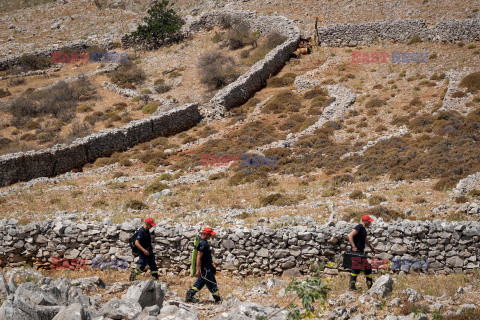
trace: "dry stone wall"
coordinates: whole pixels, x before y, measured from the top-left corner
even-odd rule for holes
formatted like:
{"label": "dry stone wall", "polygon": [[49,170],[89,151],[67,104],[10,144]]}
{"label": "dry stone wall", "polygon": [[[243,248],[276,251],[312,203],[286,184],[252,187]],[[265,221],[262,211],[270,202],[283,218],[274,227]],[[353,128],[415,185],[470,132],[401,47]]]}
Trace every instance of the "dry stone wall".
{"label": "dry stone wall", "polygon": [[184,29],[194,32],[207,27],[215,26],[221,24],[222,20],[228,17],[234,20],[239,19],[249,23],[252,30],[259,31],[263,34],[270,34],[277,33],[287,38],[282,44],[276,47],[271,51],[260,61],[256,63],[244,74],[235,81],[219,91],[202,110],[205,117],[215,118],[223,116],[225,111],[242,104],[248,100],[253,94],[264,86],[269,77],[277,72],[285,63],[290,57],[292,53],[296,50],[301,39],[301,32],[294,22],[282,16],[256,16],[254,12],[242,11],[219,10],[205,13],[198,17],[187,19],[187,23]]}
{"label": "dry stone wall", "polygon": [[[219,269],[232,271],[241,275],[279,274],[289,270],[297,272],[307,271],[310,262],[339,261],[342,252],[350,249],[346,236],[356,224],[341,221],[334,225],[304,227],[296,226],[285,229],[272,229],[264,227],[255,227],[251,229],[238,227],[232,229],[214,228],[218,235],[211,243],[216,252],[214,260]],[[133,267],[134,259],[128,246],[128,237],[143,224],[139,219],[113,225],[110,221],[98,222],[75,222],[68,220],[49,220],[18,226],[17,220],[0,220],[0,265],[20,265],[25,262],[40,264],[48,263],[50,257],[59,257],[67,259],[119,258],[127,260]],[[439,273],[462,272],[470,272],[477,268],[480,257],[480,222],[443,222],[437,219],[432,222],[403,220],[391,225],[380,221],[374,223],[369,230],[370,239],[377,251],[376,257],[382,259],[401,258],[427,261],[428,271]],[[189,269],[193,238],[202,228],[179,225],[173,226],[162,220],[152,231],[154,249],[159,267],[182,274]]]}
{"label": "dry stone wall", "polygon": [[407,42],[414,36],[419,36],[423,41],[438,42],[450,42],[454,43],[480,41],[480,20],[471,19],[463,20],[449,20],[441,22],[429,28],[423,19],[410,19],[408,20],[384,21],[371,22],[362,24],[337,24],[318,27],[318,35],[319,43],[323,46],[331,46],[336,47],[365,45],[374,43],[377,40],[396,42]]}
{"label": "dry stone wall", "polygon": [[119,128],[104,130],[86,137],[77,139],[70,144],[59,144],[54,147],[37,151],[22,152],[0,156],[0,185],[5,186],[20,181],[26,181],[40,177],[50,177],[78,168],[99,158],[109,156],[115,152],[124,151],[136,145],[160,136],[169,136],[191,128],[201,120],[198,104],[186,104],[159,115],[153,116],[140,120],[133,121],[126,125]]}
{"label": "dry stone wall", "polygon": [[[94,45],[94,44],[85,40],[79,40],[67,45],[61,47],[57,45],[53,45],[49,47],[29,53],[36,56],[50,58],[52,51],[60,51],[64,50],[77,51],[83,50],[89,48]],[[0,71],[6,70],[18,64],[20,59],[23,54],[18,54],[0,60]],[[114,48],[113,42],[110,40],[100,40],[97,45],[98,45],[100,49],[110,49]]]}

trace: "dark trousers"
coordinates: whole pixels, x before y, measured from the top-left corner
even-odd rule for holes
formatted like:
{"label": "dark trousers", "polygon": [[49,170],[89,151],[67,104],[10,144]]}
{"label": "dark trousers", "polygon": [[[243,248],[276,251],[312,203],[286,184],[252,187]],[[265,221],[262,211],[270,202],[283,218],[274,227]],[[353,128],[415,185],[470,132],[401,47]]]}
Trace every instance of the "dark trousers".
{"label": "dark trousers", "polygon": [[152,275],[156,278],[158,278],[158,269],[155,261],[155,257],[152,249],[150,252],[149,250],[149,255],[145,255],[142,251],[139,255],[139,259],[137,269],[136,267],[135,272],[137,275],[144,271],[148,263],[148,265]]}
{"label": "dark trousers", "polygon": [[[351,269],[350,281],[351,287],[352,285],[354,286],[356,282],[357,278],[361,271],[365,272],[367,286],[368,286],[369,289],[371,287],[373,283],[372,278],[372,270],[371,266],[368,262],[367,260],[362,258],[361,263],[351,264],[356,267],[354,268],[356,269]],[[357,267],[361,267],[363,269],[357,269]],[[363,251],[360,252],[363,253]]]}
{"label": "dark trousers", "polygon": [[200,277],[197,279],[195,283],[189,291],[192,295],[192,296],[199,291],[206,285],[209,290],[212,294],[214,296],[218,296],[219,298],[219,292],[214,274],[214,270],[213,268],[205,269],[202,268]]}

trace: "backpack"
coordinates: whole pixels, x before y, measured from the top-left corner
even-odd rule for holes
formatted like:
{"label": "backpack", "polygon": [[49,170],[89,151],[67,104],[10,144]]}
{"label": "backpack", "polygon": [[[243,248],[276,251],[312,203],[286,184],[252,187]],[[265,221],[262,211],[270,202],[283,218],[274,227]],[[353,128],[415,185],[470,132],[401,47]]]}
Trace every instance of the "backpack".
{"label": "backpack", "polygon": [[200,243],[199,239],[200,240],[198,236],[197,235],[194,239],[193,244],[194,246],[192,251],[191,260],[190,273],[192,277],[195,276],[196,272],[196,261],[198,250],[198,248]]}
{"label": "backpack", "polygon": [[140,250],[135,244],[136,238],[138,234],[139,230],[137,230],[130,236],[129,240],[129,244],[131,249],[134,256],[138,256],[140,254]]}

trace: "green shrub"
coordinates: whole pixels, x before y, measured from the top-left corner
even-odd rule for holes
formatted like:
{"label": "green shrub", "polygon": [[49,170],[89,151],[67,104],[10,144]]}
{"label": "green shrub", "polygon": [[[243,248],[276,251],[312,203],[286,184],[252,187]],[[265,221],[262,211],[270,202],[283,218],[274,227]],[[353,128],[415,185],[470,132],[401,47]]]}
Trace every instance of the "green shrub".
{"label": "green shrub", "polygon": [[144,89],[140,92],[143,94],[152,94],[152,91],[149,89]]}
{"label": "green shrub", "polygon": [[158,101],[152,101],[154,102],[150,102],[143,107],[142,109],[142,113],[147,114],[151,114],[155,112],[158,108],[160,104]]}
{"label": "green shrub", "polygon": [[411,45],[419,43],[423,42],[422,41],[422,39],[417,35],[415,35],[411,37],[408,43],[408,45]]}
{"label": "green shrub", "polygon": [[158,39],[163,41],[180,29],[183,24],[181,17],[172,9],[168,8],[169,2],[165,0],[155,0],[152,5],[147,11],[148,16],[143,18],[144,23],[138,25],[137,30],[130,34],[134,37],[138,37],[142,39]]}
{"label": "green shrub", "polygon": [[163,181],[163,180],[167,181],[171,181],[172,179],[172,175],[168,173],[164,173],[160,175],[158,179],[158,180]]}
{"label": "green shrub", "polygon": [[159,192],[165,189],[168,189],[169,187],[168,185],[162,182],[161,183],[162,179],[158,179],[144,189],[144,193],[148,195],[158,192]]}

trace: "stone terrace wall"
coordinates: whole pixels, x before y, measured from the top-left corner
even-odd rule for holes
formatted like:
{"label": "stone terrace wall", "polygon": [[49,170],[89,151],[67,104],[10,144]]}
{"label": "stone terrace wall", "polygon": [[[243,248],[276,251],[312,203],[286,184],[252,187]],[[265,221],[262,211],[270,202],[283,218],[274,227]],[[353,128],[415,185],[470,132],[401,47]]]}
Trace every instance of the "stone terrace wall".
{"label": "stone terrace wall", "polygon": [[[53,45],[53,46],[32,52],[28,53],[34,55],[49,58],[51,57],[51,52],[54,51],[70,50],[75,51],[79,51],[83,49],[86,49],[94,45],[94,44],[85,40],[78,40],[66,46],[61,47],[57,45]],[[8,70],[9,68],[18,64],[20,57],[24,54],[18,54],[7,58],[0,59],[0,71]],[[111,49],[114,47],[112,40],[101,40],[97,45],[102,49]]]}
{"label": "stone terrace wall", "polygon": [[124,151],[136,145],[160,136],[169,136],[186,130],[197,124],[201,118],[197,104],[186,104],[159,115],[153,116],[140,120],[133,121],[126,125],[119,128],[104,130],[86,137],[77,139],[70,144],[59,144],[54,147],[37,151],[22,152],[0,156],[0,186],[5,186],[20,181],[26,181],[40,177],[50,177],[78,168],[99,158],[109,156],[115,152]]}
{"label": "stone terrace wall", "polygon": [[323,46],[331,46],[335,47],[348,46],[354,46],[370,44],[377,40],[407,42],[415,35],[419,36],[423,41],[440,42],[454,42],[452,43],[480,41],[480,20],[469,19],[467,20],[449,20],[441,22],[432,27],[428,27],[423,19],[411,19],[407,20],[383,21],[372,22],[361,24],[337,24],[326,26],[318,27],[318,31],[319,43]]}
{"label": "stone terrace wall", "polygon": [[[216,251],[215,262],[220,270],[230,270],[240,275],[273,273],[279,274],[287,270],[307,271],[309,261],[338,261],[342,252],[348,249],[346,236],[356,224],[341,221],[333,226],[292,227],[287,229],[272,229],[261,227],[250,229],[237,227],[233,229],[214,228],[219,237],[211,242]],[[16,226],[16,220],[0,220],[0,264],[14,266],[26,262],[40,264],[45,264],[50,257],[91,259],[98,257],[109,259],[114,257],[128,260],[133,267],[134,260],[127,242],[130,234],[143,223],[138,219],[117,225],[107,222],[73,222],[69,220],[50,220],[32,223],[25,226]],[[370,239],[378,252],[376,258],[387,259],[397,257],[419,259],[428,259],[428,270],[432,272],[448,273],[453,272],[470,272],[477,268],[480,257],[479,241],[480,237],[480,222],[457,222],[449,223],[438,220],[431,222],[402,220],[392,224],[381,222],[375,222],[369,230]],[[152,231],[155,252],[159,266],[184,275],[189,268],[193,237],[202,229],[180,225],[172,226],[162,221]]]}
{"label": "stone terrace wall", "polygon": [[278,33],[288,38],[283,43],[275,48],[266,55],[263,60],[259,61],[255,64],[244,74],[231,84],[217,92],[205,108],[204,112],[206,116],[223,116],[224,112],[245,102],[257,91],[263,87],[270,76],[277,72],[286,62],[297,48],[301,38],[301,31],[295,26],[294,22],[282,16],[257,16],[252,12],[238,11],[219,10],[205,13],[187,22],[186,30],[197,31],[206,27],[219,25],[225,16],[229,16],[235,19],[240,19],[248,22],[253,30],[257,30],[264,34]]}

